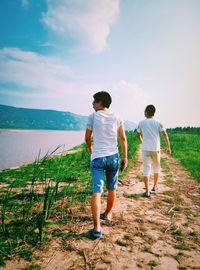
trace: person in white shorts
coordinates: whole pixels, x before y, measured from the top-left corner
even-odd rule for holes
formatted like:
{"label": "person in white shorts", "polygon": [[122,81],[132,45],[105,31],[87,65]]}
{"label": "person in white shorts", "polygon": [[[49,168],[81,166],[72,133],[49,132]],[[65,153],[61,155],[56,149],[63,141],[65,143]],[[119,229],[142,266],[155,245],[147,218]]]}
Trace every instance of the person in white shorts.
{"label": "person in white shorts", "polygon": [[142,144],[142,152],[143,168],[144,182],[146,191],[143,193],[143,197],[150,197],[149,186],[149,179],[152,165],[154,172],[154,185],[151,191],[153,193],[158,191],[158,187],[157,185],[160,169],[160,132],[163,136],[167,147],[167,153],[171,155],[171,151],[169,139],[167,133],[160,122],[157,121],[153,118],[156,110],[154,105],[148,105],[144,112],[146,119],[140,122],[137,128],[137,136]]}

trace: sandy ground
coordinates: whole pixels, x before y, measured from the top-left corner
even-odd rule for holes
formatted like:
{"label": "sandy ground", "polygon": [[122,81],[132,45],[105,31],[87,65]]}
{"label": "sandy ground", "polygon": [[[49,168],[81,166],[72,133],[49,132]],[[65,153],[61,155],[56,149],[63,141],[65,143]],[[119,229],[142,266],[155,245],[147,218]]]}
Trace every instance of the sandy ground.
{"label": "sandy ground", "polygon": [[[102,222],[103,234],[103,238],[94,240],[90,237],[89,230],[93,227],[90,215],[90,208],[87,204],[82,212],[77,212],[72,209],[74,219],[78,218],[80,222],[68,223],[59,226],[60,235],[51,238],[43,251],[35,250],[32,263],[23,260],[14,258],[8,261],[5,267],[0,267],[0,270],[17,270],[29,266],[33,263],[39,265],[43,269],[53,270],[80,269],[111,269],[115,270],[119,269],[170,270],[181,270],[200,269],[200,185],[188,175],[188,173],[174,159],[163,154],[167,166],[162,170],[159,181],[160,193],[153,194],[150,199],[138,196],[144,191],[144,187],[142,179],[142,166],[140,154],[137,162],[132,170],[130,170],[126,177],[121,183],[118,190],[118,199],[113,214],[113,221],[110,223]],[[102,199],[102,213],[106,204],[106,195]],[[149,186],[152,187],[152,179]]]}

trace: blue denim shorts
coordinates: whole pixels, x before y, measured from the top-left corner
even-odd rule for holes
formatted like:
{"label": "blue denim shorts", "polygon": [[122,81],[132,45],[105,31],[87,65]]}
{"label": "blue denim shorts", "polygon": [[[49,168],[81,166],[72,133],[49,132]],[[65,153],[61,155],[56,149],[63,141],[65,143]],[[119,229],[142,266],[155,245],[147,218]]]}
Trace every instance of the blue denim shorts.
{"label": "blue denim shorts", "polygon": [[104,171],[106,175],[106,186],[108,190],[116,190],[117,188],[118,175],[119,163],[119,157],[118,153],[113,155],[104,157],[97,158],[91,161],[91,165],[92,183],[92,192],[103,192],[104,182]]}

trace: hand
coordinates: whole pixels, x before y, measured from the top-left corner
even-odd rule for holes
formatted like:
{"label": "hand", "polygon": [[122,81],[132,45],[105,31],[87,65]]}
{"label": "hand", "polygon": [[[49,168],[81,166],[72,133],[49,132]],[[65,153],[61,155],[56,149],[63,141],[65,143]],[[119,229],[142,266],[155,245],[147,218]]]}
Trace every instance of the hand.
{"label": "hand", "polygon": [[128,158],[123,158],[123,159],[125,163],[125,169],[128,165]]}
{"label": "hand", "polygon": [[171,148],[169,147],[167,147],[166,151],[170,156],[171,154]]}
{"label": "hand", "polygon": [[123,158],[120,163],[120,171],[123,172],[126,168],[128,164],[128,159],[127,158]]}

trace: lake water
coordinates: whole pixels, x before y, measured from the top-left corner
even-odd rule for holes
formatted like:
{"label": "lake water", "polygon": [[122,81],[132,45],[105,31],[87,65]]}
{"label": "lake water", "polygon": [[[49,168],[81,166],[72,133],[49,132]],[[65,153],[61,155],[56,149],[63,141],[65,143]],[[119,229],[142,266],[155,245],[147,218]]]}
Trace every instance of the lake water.
{"label": "lake water", "polygon": [[57,153],[62,152],[68,150],[77,145],[83,143],[84,139],[84,131],[60,131],[38,130],[0,130],[0,170],[8,168],[13,167],[19,166],[25,163],[29,163],[35,160],[37,156],[38,157],[40,150],[41,152],[40,156],[42,157],[48,152],[54,151],[58,145],[62,146],[55,152]]}

